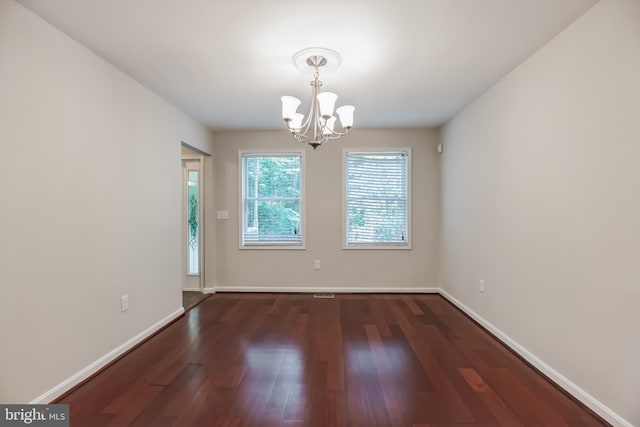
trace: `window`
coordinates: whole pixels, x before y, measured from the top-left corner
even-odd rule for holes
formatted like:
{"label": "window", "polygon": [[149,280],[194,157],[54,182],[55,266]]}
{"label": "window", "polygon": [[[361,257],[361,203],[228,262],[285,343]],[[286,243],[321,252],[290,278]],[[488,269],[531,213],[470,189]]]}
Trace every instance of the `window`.
{"label": "window", "polygon": [[353,151],[345,150],[344,157],[345,213],[345,248],[382,249],[410,249],[410,149],[385,150],[372,151]]}
{"label": "window", "polygon": [[187,274],[195,275],[199,275],[199,187],[198,180],[199,170],[186,170],[187,178],[187,266]]}
{"label": "window", "polygon": [[303,150],[289,152],[260,152],[240,151],[242,196],[241,201],[241,248],[303,248],[303,209],[302,184]]}

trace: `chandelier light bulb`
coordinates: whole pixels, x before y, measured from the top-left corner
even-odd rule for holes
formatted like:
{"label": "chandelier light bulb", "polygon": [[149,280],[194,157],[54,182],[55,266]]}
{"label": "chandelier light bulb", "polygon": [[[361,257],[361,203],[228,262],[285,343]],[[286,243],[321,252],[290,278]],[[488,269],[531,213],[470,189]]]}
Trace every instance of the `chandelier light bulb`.
{"label": "chandelier light bulb", "polygon": [[300,113],[295,113],[289,123],[289,126],[292,131],[299,131],[302,126],[303,118],[304,120],[304,115]]}
{"label": "chandelier light bulb", "polygon": [[351,105],[347,105],[336,108],[336,112],[339,116],[342,127],[347,129],[353,127],[353,115],[355,107]]}
{"label": "chandelier light bulb", "polygon": [[334,111],[335,103],[338,97],[335,93],[329,92],[322,92],[317,95],[317,99],[319,103],[320,114],[325,120],[332,116]]}
{"label": "chandelier light bulb", "polygon": [[335,120],[336,122],[336,118],[335,116],[331,116],[326,122],[325,126],[323,130],[323,134],[328,136],[332,134],[334,130]]}
{"label": "chandelier light bulb", "polygon": [[289,121],[293,119],[298,107],[301,103],[300,99],[290,96],[281,96],[282,106],[282,116],[285,121]]}

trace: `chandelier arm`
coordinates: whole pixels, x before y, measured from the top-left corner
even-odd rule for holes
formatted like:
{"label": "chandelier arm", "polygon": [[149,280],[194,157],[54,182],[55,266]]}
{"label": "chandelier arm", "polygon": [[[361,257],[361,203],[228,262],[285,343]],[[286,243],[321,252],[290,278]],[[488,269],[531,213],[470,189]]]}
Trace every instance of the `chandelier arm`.
{"label": "chandelier arm", "polygon": [[[313,87],[312,96],[312,101],[311,99],[313,114],[313,120],[312,118],[314,124],[313,129],[313,140],[315,143],[318,139],[318,129],[319,121],[318,123],[319,111],[319,102],[317,98],[319,92],[319,88],[322,84],[319,80],[319,72],[317,64],[314,73],[314,79],[311,83]],[[322,135],[322,127],[320,130],[320,135]]]}
{"label": "chandelier arm", "polygon": [[294,138],[299,142],[306,143],[308,144],[317,146],[322,144],[328,140],[328,136],[324,135],[320,138],[312,138],[308,135],[304,134],[293,134]]}
{"label": "chandelier arm", "polygon": [[350,128],[344,128],[344,132],[335,131],[334,129],[333,134],[337,135],[338,137],[346,135],[350,130],[352,128],[348,127]]}
{"label": "chandelier arm", "polygon": [[317,110],[317,102],[318,102],[315,96],[315,92],[314,91],[314,96],[312,100],[313,105],[314,103],[314,107],[313,124],[313,135],[312,140],[315,141],[317,140],[318,125]]}
{"label": "chandelier arm", "polygon": [[302,135],[295,135],[296,138],[299,142],[308,143],[312,142],[310,138],[305,134],[300,134]]}
{"label": "chandelier arm", "polygon": [[336,131],[334,130],[331,135],[329,135],[327,139],[333,140],[338,139],[343,136],[347,134],[350,130],[352,128],[345,128],[345,131],[343,132]]}
{"label": "chandelier arm", "polygon": [[305,136],[310,127],[313,117],[313,111],[314,113],[313,107],[313,103],[312,101],[312,106],[310,107],[309,112],[303,124],[300,129],[300,133],[305,134]]}
{"label": "chandelier arm", "polygon": [[[298,133],[302,135],[306,136],[310,128],[313,121],[315,121],[316,111],[316,103],[318,87],[317,83],[318,83],[317,77],[314,74],[314,81],[311,82],[312,90],[311,97],[311,101],[308,114],[305,120]],[[315,123],[314,128],[315,130]]]}
{"label": "chandelier arm", "polygon": [[[316,141],[323,140],[325,136],[324,132],[327,124],[327,121],[322,118],[319,114],[319,105],[316,104],[316,116],[314,122],[314,133],[313,140]],[[318,103],[317,98],[315,103]]]}

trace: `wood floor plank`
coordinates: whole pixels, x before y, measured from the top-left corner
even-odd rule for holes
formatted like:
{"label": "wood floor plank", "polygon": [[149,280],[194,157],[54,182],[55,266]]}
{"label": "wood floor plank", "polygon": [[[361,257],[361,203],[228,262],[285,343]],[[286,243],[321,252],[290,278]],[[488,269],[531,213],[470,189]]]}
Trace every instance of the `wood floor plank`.
{"label": "wood floor plank", "polygon": [[484,380],[474,369],[464,368],[460,368],[459,371],[462,376],[467,382],[472,390],[477,393],[498,422],[500,426],[508,426],[519,427],[524,425],[504,402],[488,385]]}
{"label": "wood floor plank", "polygon": [[439,295],[336,295],[334,299],[315,299],[305,294],[216,294],[204,300],[163,331],[57,402],[71,404],[71,425],[75,427],[125,426],[314,427],[435,427],[604,426],[608,425],[570,398]]}
{"label": "wood floor plank", "polygon": [[[107,425],[111,427],[131,425],[142,412],[158,395],[164,388],[160,386],[156,386],[146,385],[143,389],[137,392],[135,396],[127,400],[127,404],[123,405],[114,415],[116,416]],[[109,413],[106,409],[104,412]]]}

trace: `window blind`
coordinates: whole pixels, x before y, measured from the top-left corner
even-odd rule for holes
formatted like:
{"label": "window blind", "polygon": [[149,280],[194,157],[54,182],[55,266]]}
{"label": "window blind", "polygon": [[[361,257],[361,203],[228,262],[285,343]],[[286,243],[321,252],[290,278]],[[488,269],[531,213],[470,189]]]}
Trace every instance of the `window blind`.
{"label": "window blind", "polygon": [[400,245],[406,245],[409,239],[408,230],[408,191],[409,151],[396,151],[366,152],[347,152],[345,161],[346,213],[346,245],[383,245],[387,244]]}

